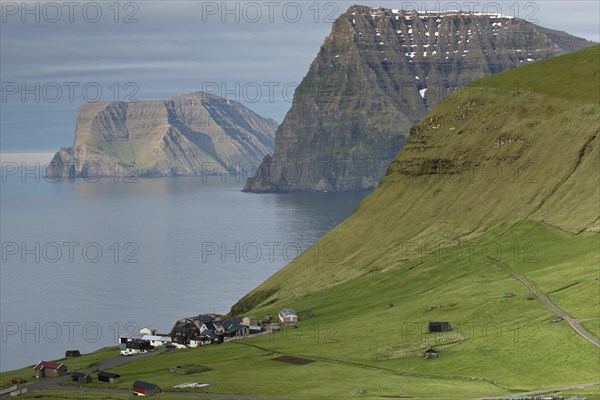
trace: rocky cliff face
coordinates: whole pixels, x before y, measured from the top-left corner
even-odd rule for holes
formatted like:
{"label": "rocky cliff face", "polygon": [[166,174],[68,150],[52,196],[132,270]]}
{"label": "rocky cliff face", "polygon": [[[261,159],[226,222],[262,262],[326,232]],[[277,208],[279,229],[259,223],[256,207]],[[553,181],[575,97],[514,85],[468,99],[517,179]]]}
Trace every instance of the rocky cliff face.
{"label": "rocky cliff face", "polygon": [[256,166],[265,155],[272,151],[274,134],[278,124],[274,121],[265,119],[238,103],[201,92],[176,96],[166,100],[130,102],[108,102],[86,103],[78,109],[76,132],[73,147],[63,148],[54,156],[48,174],[59,174],[80,177],[86,174],[97,176],[113,176],[134,173],[138,176],[190,176],[217,172],[236,171],[252,165]]}
{"label": "rocky cliff face", "polygon": [[477,13],[420,13],[352,5],[349,10],[334,22],[332,30],[295,94],[292,107],[276,133],[274,154],[264,159],[255,177],[248,180],[243,190],[251,192],[320,191],[355,191],[374,187],[382,178],[389,164],[406,141],[410,127],[421,119],[430,109],[455,90],[479,78],[591,45],[589,41],[506,16]]}

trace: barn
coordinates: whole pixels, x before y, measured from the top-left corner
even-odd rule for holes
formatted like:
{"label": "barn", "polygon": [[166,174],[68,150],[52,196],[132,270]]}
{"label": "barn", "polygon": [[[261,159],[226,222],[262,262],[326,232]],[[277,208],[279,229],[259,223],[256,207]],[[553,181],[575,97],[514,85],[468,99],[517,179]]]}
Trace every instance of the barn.
{"label": "barn", "polygon": [[436,332],[442,332],[451,331],[452,329],[451,324],[448,322],[428,322],[428,331],[429,333]]}
{"label": "barn", "polygon": [[160,387],[154,384],[137,380],[133,384],[133,394],[139,396],[151,396],[160,393],[161,391]]}
{"label": "barn", "polygon": [[46,361],[41,361],[34,366],[35,374],[36,378],[38,379],[50,377],[56,377],[66,375],[67,371],[67,367],[64,364]]}
{"label": "barn", "polygon": [[115,384],[119,382],[121,377],[119,374],[101,371],[102,372],[98,372],[98,381],[108,383]]}

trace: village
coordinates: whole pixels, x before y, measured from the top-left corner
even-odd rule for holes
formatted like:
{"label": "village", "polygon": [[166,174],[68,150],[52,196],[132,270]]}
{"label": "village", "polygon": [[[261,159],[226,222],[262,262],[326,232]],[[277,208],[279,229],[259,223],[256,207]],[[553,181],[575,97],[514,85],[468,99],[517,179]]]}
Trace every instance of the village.
{"label": "village", "polygon": [[[285,308],[280,311],[276,320],[269,313],[260,318],[251,315],[230,318],[226,315],[211,313],[181,318],[175,322],[169,333],[162,334],[152,327],[142,327],[138,332],[119,335],[119,346],[120,356],[127,357],[160,350],[169,351],[211,345],[217,345],[231,341],[275,333],[286,327],[295,327],[299,321],[299,316],[293,309]],[[115,384],[121,382],[121,376],[115,373],[97,370],[89,372],[78,371],[70,373],[66,365],[58,362],[40,361],[34,367],[36,380],[70,375],[70,381],[79,384],[87,384],[94,380],[92,374],[96,373],[97,381],[108,384]],[[164,391],[156,384],[135,379],[131,388],[133,396],[152,396]],[[565,400],[563,396],[545,395],[502,396],[502,400]],[[427,322],[427,333],[431,334],[453,331],[451,322]],[[417,353],[423,360],[440,358],[440,349],[428,346]],[[3,390],[0,394],[9,393],[12,398],[27,393],[27,388],[18,389],[18,384],[25,383],[12,381],[14,388]],[[79,357],[81,355],[78,350],[67,350],[65,358]],[[206,386],[201,384],[185,384],[174,387],[179,388],[200,388]],[[202,372],[200,369],[191,371],[170,371],[176,373],[185,373]],[[585,398],[571,397],[566,400],[586,400]]]}
{"label": "village", "polygon": [[[200,314],[196,316],[186,317],[177,320],[168,334],[160,334],[154,327],[143,327],[136,333],[123,334],[119,336],[120,356],[130,356],[160,349],[167,351],[210,345],[218,345],[229,341],[247,338],[277,332],[284,326],[295,326],[300,318],[294,310],[286,308],[279,312],[277,319],[268,314],[259,319],[254,316],[247,316],[230,318],[226,315],[216,314]],[[40,361],[33,367],[36,379],[54,378],[69,375],[68,367],[63,363],[47,361]],[[148,382],[137,380],[132,384],[132,394],[139,396],[149,396],[157,394],[162,391],[158,385]],[[121,381],[121,375],[105,371],[96,371],[97,381],[109,384],[115,384]],[[92,383],[93,378],[91,373],[77,371],[70,373],[71,381],[80,384]],[[26,388],[18,390],[17,385],[22,382],[12,382],[15,386],[8,392],[13,397],[26,393]],[[66,358],[79,357],[80,353],[76,350],[66,351]]]}

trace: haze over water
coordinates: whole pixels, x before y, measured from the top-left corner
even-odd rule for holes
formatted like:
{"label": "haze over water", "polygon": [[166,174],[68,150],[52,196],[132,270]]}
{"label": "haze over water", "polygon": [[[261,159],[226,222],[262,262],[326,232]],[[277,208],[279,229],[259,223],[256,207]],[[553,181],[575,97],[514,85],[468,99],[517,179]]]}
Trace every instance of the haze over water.
{"label": "haze over water", "polygon": [[[225,184],[216,176],[205,182],[200,178],[147,179],[132,183],[114,182],[108,178],[95,183],[85,181],[50,183],[29,178],[23,183],[18,176],[9,176],[0,186],[2,256],[0,274],[0,309],[2,330],[0,370],[9,370],[33,364],[42,359],[60,358],[68,348],[89,352],[104,346],[115,345],[117,335],[126,330],[149,325],[156,327],[160,333],[168,333],[176,319],[204,312],[227,312],[236,301],[294,258],[351,213],[366,194],[247,194],[241,192],[242,183],[229,179]],[[323,259],[335,256],[329,248],[318,254]]]}

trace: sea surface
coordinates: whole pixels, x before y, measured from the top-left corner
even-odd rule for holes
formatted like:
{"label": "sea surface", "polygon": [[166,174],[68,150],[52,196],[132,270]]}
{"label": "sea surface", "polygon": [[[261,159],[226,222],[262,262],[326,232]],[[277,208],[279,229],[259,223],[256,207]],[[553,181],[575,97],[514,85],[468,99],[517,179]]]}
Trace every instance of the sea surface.
{"label": "sea surface", "polygon": [[18,174],[3,174],[0,190],[0,233],[2,242],[0,272],[0,317],[1,321],[0,370],[4,371],[31,365],[42,359],[60,358],[68,348],[89,352],[105,346],[116,345],[118,334],[145,326],[152,326],[167,334],[177,318],[209,312],[226,313],[236,301],[294,258],[350,214],[367,193],[251,194],[241,193],[242,181],[233,177],[189,178],[148,179],[125,183],[120,179],[103,179],[97,182],[76,181],[46,182],[34,173],[22,177]]}

